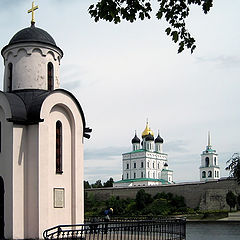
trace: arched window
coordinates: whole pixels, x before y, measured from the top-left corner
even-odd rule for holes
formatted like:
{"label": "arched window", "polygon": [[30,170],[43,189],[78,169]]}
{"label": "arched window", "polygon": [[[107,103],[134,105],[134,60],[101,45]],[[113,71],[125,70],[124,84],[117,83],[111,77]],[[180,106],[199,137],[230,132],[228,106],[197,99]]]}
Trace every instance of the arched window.
{"label": "arched window", "polygon": [[141,178],[143,178],[143,172],[141,172]]}
{"label": "arched window", "polygon": [[14,64],[10,63],[8,65],[8,82],[7,91],[10,92],[12,91],[12,77],[13,65]]}
{"label": "arched window", "polygon": [[217,177],[217,175],[216,171],[214,171],[215,173],[215,177]]}
{"label": "arched window", "polygon": [[215,156],[214,161],[214,165],[217,165],[217,158]]}
{"label": "arched window", "polygon": [[208,177],[212,177],[212,171],[208,171]]}
{"label": "arched window", "polygon": [[150,178],[150,171],[148,171],[148,178]]}
{"label": "arched window", "polygon": [[129,169],[129,164],[127,162],[127,167],[125,168]]}
{"label": "arched window", "polygon": [[206,172],[204,170],[202,173],[202,178],[206,178]]}
{"label": "arched window", "polygon": [[155,180],[155,172],[153,172],[153,177]]}
{"label": "arched window", "polygon": [[153,161],[153,170],[155,167],[155,165]]}
{"label": "arched window", "polygon": [[136,173],[134,171],[134,180],[136,177]]}
{"label": "arched window", "polygon": [[217,171],[217,177],[219,177],[219,171]]}
{"label": "arched window", "polygon": [[205,160],[205,167],[209,167],[209,157],[206,157]]}
{"label": "arched window", "polygon": [[56,124],[56,173],[60,174],[63,173],[62,168],[62,123],[59,121],[57,121]]}
{"label": "arched window", "polygon": [[48,79],[48,90],[51,91],[52,91],[54,87],[54,83],[53,78],[54,80],[53,75],[53,64],[50,62],[49,61],[47,68],[48,68],[47,72],[48,76],[47,81]]}
{"label": "arched window", "polygon": [[127,174],[127,180],[129,177],[128,172]]}

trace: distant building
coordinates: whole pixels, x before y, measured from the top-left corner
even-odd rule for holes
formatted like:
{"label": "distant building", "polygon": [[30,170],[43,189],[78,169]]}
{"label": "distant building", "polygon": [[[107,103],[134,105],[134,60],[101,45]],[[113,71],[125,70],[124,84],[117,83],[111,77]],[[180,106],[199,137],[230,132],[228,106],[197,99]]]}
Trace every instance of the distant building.
{"label": "distant building", "polygon": [[164,141],[163,141],[158,132],[158,136],[154,139],[154,133],[150,128],[147,121],[146,127],[142,134],[142,143],[136,133],[132,141],[132,151],[128,153],[123,153],[122,165],[123,171],[122,180],[118,181],[113,184],[113,187],[123,187],[144,186],[148,186],[165,184],[169,184],[173,183],[173,171],[168,169],[168,165],[167,154],[163,153],[162,146]]}
{"label": "distant building", "polygon": [[200,175],[200,181],[202,181],[215,180],[220,178],[220,168],[218,164],[218,155],[216,152],[216,150],[213,150],[211,145],[210,132],[208,134],[208,145],[206,146],[206,150],[201,154],[201,158]]}

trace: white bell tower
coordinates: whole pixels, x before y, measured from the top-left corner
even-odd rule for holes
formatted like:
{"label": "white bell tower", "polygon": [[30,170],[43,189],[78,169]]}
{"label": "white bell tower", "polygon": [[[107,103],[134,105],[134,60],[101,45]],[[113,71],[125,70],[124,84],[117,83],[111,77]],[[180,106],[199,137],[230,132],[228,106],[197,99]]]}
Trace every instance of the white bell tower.
{"label": "white bell tower", "polygon": [[211,139],[210,132],[208,132],[208,145],[206,146],[206,150],[201,154],[201,158],[200,175],[200,181],[205,181],[219,179],[220,177],[220,168],[218,164],[218,155],[216,152],[216,150],[213,150],[211,144]]}

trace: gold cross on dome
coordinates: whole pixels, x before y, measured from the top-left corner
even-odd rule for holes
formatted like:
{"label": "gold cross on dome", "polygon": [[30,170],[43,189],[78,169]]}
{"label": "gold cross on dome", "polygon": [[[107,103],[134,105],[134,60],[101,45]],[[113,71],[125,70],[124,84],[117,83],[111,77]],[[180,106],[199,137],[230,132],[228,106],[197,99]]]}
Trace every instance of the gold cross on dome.
{"label": "gold cross on dome", "polygon": [[34,0],[32,3],[32,8],[28,10],[28,13],[32,13],[32,18],[31,22],[34,23],[35,23],[34,15],[34,11],[38,9],[38,5],[36,6],[34,6]]}

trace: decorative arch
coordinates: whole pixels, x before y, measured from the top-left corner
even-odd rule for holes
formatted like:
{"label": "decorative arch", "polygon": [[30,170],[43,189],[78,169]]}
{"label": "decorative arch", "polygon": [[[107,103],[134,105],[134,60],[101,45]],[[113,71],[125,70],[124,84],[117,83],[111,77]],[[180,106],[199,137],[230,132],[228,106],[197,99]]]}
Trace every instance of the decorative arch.
{"label": "decorative arch", "polygon": [[39,48],[34,48],[32,51],[33,54],[34,52],[38,53],[42,56],[44,56],[43,51]]}
{"label": "decorative arch", "polygon": [[206,178],[206,172],[204,170],[202,173],[202,178]]}
{"label": "decorative arch", "polygon": [[209,167],[209,157],[206,157],[205,160],[205,167]]}

